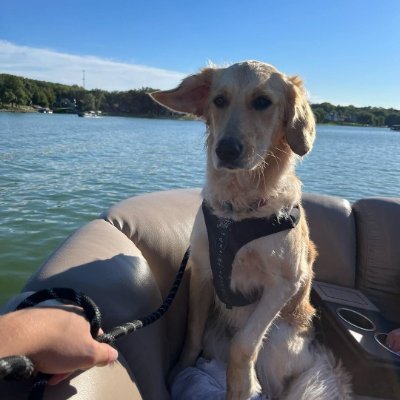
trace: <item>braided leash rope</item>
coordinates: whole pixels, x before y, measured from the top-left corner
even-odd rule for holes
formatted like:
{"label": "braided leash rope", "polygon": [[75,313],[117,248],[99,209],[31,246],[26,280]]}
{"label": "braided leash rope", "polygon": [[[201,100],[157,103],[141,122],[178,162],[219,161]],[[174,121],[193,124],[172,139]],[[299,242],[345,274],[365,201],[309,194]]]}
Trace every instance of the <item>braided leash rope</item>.
{"label": "braided leash rope", "polygon": [[[167,312],[173,301],[177,293],[185,271],[190,254],[190,247],[184,255],[172,286],[167,297],[159,308],[147,316],[128,322],[113,328],[108,332],[101,335],[97,335],[101,326],[101,312],[93,300],[85,294],[77,292],[72,289],[66,288],[56,288],[41,290],[31,295],[19,304],[16,310],[20,310],[26,308],[34,306],[46,300],[61,300],[71,302],[79,306],[83,309],[85,315],[89,322],[91,335],[99,342],[114,345],[116,340],[121,337],[127,335],[153,323],[159,319]],[[31,360],[24,356],[11,356],[0,359],[0,379],[4,379],[8,380],[15,379],[30,378],[34,372],[34,366]],[[27,400],[38,400],[42,399],[46,385],[51,375],[39,373],[36,377],[29,396]]]}
{"label": "braided leash rope", "polygon": [[8,356],[0,359],[0,379],[4,379],[11,380],[22,378],[28,379],[32,375],[34,371],[34,367],[32,361],[28,357],[24,356]]}

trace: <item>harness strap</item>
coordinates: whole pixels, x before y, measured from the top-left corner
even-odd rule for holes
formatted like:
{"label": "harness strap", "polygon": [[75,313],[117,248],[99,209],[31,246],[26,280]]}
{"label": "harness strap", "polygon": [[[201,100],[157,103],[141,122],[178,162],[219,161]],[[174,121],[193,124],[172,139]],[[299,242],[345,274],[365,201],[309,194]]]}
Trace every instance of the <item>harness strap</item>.
{"label": "harness strap", "polygon": [[297,224],[300,218],[300,210],[299,206],[295,206],[286,216],[279,218],[275,215],[268,218],[250,218],[239,221],[235,221],[231,219],[217,217],[205,201],[203,201],[202,208],[208,233],[210,261],[213,277],[214,286],[219,299],[225,304],[227,308],[246,306],[258,300],[261,296],[263,292],[257,290],[250,294],[245,295],[239,292],[235,292],[230,288],[232,269],[232,265],[237,252],[246,244],[256,239],[290,229],[294,228]]}

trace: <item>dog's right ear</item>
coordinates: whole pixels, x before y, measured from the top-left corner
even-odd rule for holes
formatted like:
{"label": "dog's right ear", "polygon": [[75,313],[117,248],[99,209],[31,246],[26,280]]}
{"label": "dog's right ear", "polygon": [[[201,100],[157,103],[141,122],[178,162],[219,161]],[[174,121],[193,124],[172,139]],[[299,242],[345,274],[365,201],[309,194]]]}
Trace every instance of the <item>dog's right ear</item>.
{"label": "dog's right ear", "polygon": [[173,111],[193,114],[197,116],[203,116],[212,80],[212,76],[214,71],[211,67],[203,70],[198,74],[189,76],[183,80],[181,84],[176,88],[171,90],[154,92],[149,95],[157,102]]}

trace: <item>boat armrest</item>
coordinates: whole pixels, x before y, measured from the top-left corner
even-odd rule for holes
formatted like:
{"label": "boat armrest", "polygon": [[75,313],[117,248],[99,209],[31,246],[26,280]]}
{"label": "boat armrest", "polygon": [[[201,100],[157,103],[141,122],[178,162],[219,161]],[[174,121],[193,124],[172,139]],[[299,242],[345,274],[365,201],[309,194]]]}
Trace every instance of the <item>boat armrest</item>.
{"label": "boat armrest", "polygon": [[318,256],[314,264],[315,279],[346,287],[354,287],[355,283],[356,265],[356,231],[354,218],[351,205],[346,199],[333,196],[304,193],[303,196],[303,204],[309,225],[311,239],[316,245],[318,252]]}
{"label": "boat armrest", "polygon": [[[118,203],[102,214],[102,217],[129,238],[142,253],[149,265],[159,288],[163,299],[167,297],[168,293],[171,288],[182,259],[188,247],[195,217],[202,201],[199,189],[178,189],[146,194],[132,197]],[[169,369],[174,365],[181,351],[186,331],[187,304],[189,285],[189,273],[185,273],[176,297],[169,310],[163,317],[166,321],[166,339],[169,345]]]}
{"label": "boat armrest", "polygon": [[357,267],[358,272],[357,279],[357,286],[382,312],[387,319],[394,321],[400,325],[400,247],[399,243],[400,233],[400,198],[370,198],[357,201],[353,206],[356,219],[357,233],[357,250],[358,254]]}
{"label": "boat armrest", "polygon": [[[154,279],[153,274],[141,252],[126,236],[105,220],[94,220],[77,231],[66,240],[31,278],[23,290],[37,291],[44,288],[57,287],[69,287],[82,292],[91,297],[100,308],[103,319],[103,327],[105,331],[122,323],[145,316],[159,307],[162,301],[159,289]],[[165,338],[165,321],[161,320],[156,323],[125,337],[121,338],[117,341],[117,348],[129,367],[128,373],[132,382],[136,383],[143,397],[151,399],[159,399],[168,398],[165,382],[168,360],[168,344]],[[82,399],[98,398],[96,397],[85,397],[85,391],[78,389]],[[76,381],[83,383],[85,379]]]}

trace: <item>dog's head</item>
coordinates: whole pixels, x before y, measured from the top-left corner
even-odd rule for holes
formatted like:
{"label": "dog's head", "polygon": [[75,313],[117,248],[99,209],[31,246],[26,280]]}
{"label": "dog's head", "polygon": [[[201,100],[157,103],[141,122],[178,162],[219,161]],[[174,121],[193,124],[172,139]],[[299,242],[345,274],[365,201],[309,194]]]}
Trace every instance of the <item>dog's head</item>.
{"label": "dog's head", "polygon": [[295,154],[302,156],[310,151],[315,137],[315,121],[301,79],[297,77],[287,77],[270,65],[254,61],[248,61],[225,68],[206,68],[198,74],[186,77],[177,88],[169,91],[156,92],[151,95],[156,101],[174,111],[189,113],[204,117],[209,128],[208,147],[212,163],[215,169],[252,170],[265,163],[265,159],[276,146],[283,144]]}

